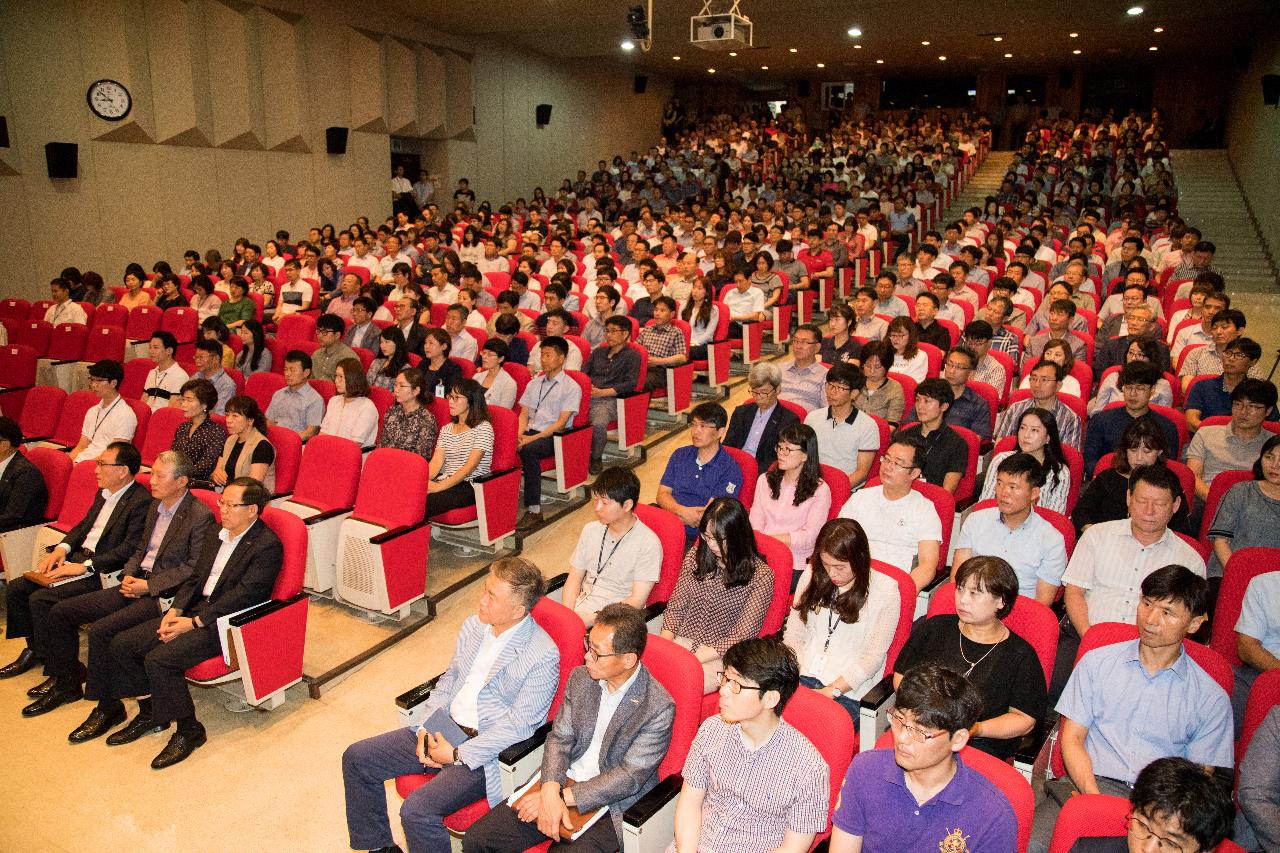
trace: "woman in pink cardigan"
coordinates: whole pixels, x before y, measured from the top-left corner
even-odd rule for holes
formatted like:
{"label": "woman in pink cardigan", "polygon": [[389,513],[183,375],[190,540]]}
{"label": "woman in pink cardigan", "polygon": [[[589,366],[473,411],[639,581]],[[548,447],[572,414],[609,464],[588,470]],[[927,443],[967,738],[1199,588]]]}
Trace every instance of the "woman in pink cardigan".
{"label": "woman in pink cardigan", "polygon": [[792,424],[780,433],[777,445],[777,463],[758,478],[750,520],[754,529],[775,537],[790,548],[794,558],[793,590],[801,572],[805,569],[821,527],[827,521],[831,504],[831,492],[822,478],[816,434],[812,427],[802,424]]}

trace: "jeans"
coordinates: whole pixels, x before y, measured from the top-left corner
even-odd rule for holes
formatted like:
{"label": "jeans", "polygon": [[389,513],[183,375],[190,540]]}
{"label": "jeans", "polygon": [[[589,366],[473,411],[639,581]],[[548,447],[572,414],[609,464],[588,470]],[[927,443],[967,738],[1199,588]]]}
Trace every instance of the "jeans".
{"label": "jeans", "polygon": [[[859,700],[844,696],[833,698],[851,718],[853,722],[855,733],[858,729],[860,712]],[[822,690],[826,686],[816,678],[809,676],[800,676],[801,685],[817,690]]]}

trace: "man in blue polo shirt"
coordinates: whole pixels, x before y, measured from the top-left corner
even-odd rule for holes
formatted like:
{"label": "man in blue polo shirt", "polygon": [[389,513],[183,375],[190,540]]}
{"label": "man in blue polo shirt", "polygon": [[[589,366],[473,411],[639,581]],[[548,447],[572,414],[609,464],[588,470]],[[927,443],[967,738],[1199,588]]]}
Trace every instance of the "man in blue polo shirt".
{"label": "man in blue polo shirt", "polygon": [[1125,429],[1136,420],[1145,419],[1152,421],[1164,434],[1171,458],[1179,458],[1181,451],[1181,441],[1176,427],[1168,417],[1151,409],[1150,402],[1157,383],[1163,378],[1159,368],[1149,361],[1140,360],[1126,363],[1121,369],[1117,378],[1117,385],[1123,396],[1123,405],[1095,412],[1087,422],[1083,451],[1086,476],[1092,476],[1097,462],[1103,456],[1115,451]]}
{"label": "man in blue polo shirt", "polygon": [[875,749],[855,756],[848,769],[834,813],[830,853],[885,853],[889,851],[1012,851],[1017,849],[1017,821],[1010,802],[997,786],[980,773],[967,766],[957,753],[968,743],[970,727],[977,723],[983,706],[979,689],[953,670],[934,664],[923,664],[907,671],[897,691],[895,708],[889,715],[894,744],[892,749]]}
{"label": "man in blue polo shirt", "polygon": [[[1241,337],[1227,344],[1222,355],[1223,372],[1220,377],[1203,380],[1191,387],[1186,398],[1185,411],[1188,428],[1193,432],[1199,429],[1202,420],[1206,417],[1231,415],[1231,395],[1237,385],[1248,376],[1262,355],[1261,346],[1251,338]],[[1278,418],[1274,408],[1267,416],[1266,420],[1273,421]]]}
{"label": "man in blue polo shirt", "polygon": [[743,475],[737,463],[721,446],[728,422],[727,412],[719,403],[703,402],[693,409],[690,416],[691,444],[676,450],[671,456],[660,482],[657,498],[658,506],[677,515],[685,525],[687,541],[695,538],[704,509],[714,498],[726,496],[739,498],[743,485]]}
{"label": "man in blue polo shirt", "polygon": [[1034,511],[1046,476],[1045,468],[1029,453],[1014,453],[1001,461],[995,472],[988,475],[997,477],[995,492],[996,506],[973,511],[966,519],[957,539],[952,565],[958,566],[973,556],[998,556],[1010,564],[1018,578],[1020,595],[1036,599],[1047,606],[1052,604],[1061,585],[1061,579],[1068,563],[1063,535],[1050,523]]}
{"label": "man in blue polo shirt", "polygon": [[1159,757],[1180,757],[1204,766],[1230,768],[1234,761],[1233,723],[1229,698],[1223,687],[1183,650],[1184,639],[1204,625],[1209,597],[1209,583],[1184,566],[1168,565],[1148,575],[1143,581],[1137,613],[1138,639],[1092,649],[1076,664],[1056,709],[1061,716],[1060,751],[1069,774],[1045,784],[1045,797],[1035,811],[1029,853],[1046,853],[1062,803],[1076,793],[1127,796],[1142,768]]}

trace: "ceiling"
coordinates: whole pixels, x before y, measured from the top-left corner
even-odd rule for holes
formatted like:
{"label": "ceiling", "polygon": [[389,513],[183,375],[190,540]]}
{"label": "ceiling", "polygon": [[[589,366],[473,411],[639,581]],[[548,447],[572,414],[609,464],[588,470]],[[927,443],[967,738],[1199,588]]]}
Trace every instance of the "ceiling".
{"label": "ceiling", "polygon": [[[796,78],[841,80],[858,73],[949,75],[998,68],[1020,71],[1158,62],[1171,56],[1230,63],[1229,48],[1249,42],[1275,0],[1062,0],[1017,0],[890,2],[883,0],[740,0],[739,12],[752,20],[755,46],[732,57],[725,52],[704,50],[689,44],[690,17],[701,13],[701,0],[653,0],[652,50],[625,52],[618,45],[628,35],[627,8],[638,0],[474,0],[398,0],[405,12],[429,25],[458,36],[501,40],[557,58],[582,58],[684,79],[711,79],[708,68],[716,68],[716,77],[756,85]],[[714,0],[713,11],[723,11],[733,0]],[[1145,8],[1139,16],[1125,13],[1134,4]],[[860,27],[864,35],[851,39],[846,30]]]}

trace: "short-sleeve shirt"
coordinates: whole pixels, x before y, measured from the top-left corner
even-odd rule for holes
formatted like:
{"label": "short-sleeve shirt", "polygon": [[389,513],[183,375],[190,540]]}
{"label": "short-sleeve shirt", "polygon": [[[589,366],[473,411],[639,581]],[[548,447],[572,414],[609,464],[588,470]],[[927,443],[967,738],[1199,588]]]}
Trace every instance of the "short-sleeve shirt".
{"label": "short-sleeve shirt", "polygon": [[1010,851],[1017,850],[1017,820],[1008,799],[999,788],[956,756],[956,773],[945,788],[924,804],[919,804],[906,785],[904,771],[897,765],[893,749],[876,749],[855,755],[848,769],[833,816],[833,824],[844,832],[862,838],[863,853],[887,853],[898,851]]}
{"label": "short-sleeve shirt", "polygon": [[157,368],[152,368],[145,380],[142,400],[154,411],[168,406],[173,398],[178,396],[182,387],[190,378],[186,371],[177,363],[173,363],[169,367],[162,371]]}
{"label": "short-sleeve shirt", "polygon": [[807,411],[812,411],[822,407],[825,398],[824,391],[826,376],[828,368],[816,361],[806,367],[797,367],[793,360],[781,366],[781,385],[779,398],[800,405]]}
{"label": "short-sleeve shirt", "polygon": [[474,427],[459,434],[455,433],[451,425],[447,425],[440,431],[437,441],[443,455],[443,463],[437,475],[436,480],[444,480],[462,468],[474,450],[478,449],[482,451],[481,458],[475,468],[466,478],[468,482],[487,475],[491,469],[494,440],[494,433],[492,425],[489,421],[484,421]]}
{"label": "short-sleeve shirt", "polygon": [[1107,621],[1132,623],[1136,617],[1142,582],[1149,574],[1167,565],[1182,565],[1201,577],[1206,577],[1206,566],[1199,553],[1170,530],[1166,529],[1163,536],[1152,545],[1143,545],[1133,536],[1130,519],[1125,518],[1094,524],[1087,529],[1077,543],[1061,582],[1084,589],[1090,624]]}
{"label": "short-sleeve shirt", "polygon": [[[1256,481],[1246,481],[1232,486],[1223,497],[1212,520],[1208,535],[1210,539],[1223,539],[1229,541],[1232,552],[1249,547],[1280,548],[1280,501],[1267,496]],[[1209,563],[1209,577],[1220,577],[1223,573],[1223,567],[1214,550]],[[1280,605],[1280,597],[1275,603]]]}
{"label": "short-sleeve shirt", "polygon": [[1262,448],[1272,435],[1268,430],[1261,430],[1253,439],[1246,441],[1236,436],[1230,424],[1202,427],[1195,433],[1186,451],[1187,460],[1196,459],[1201,460],[1203,467],[1202,479],[1209,484],[1220,473],[1227,470],[1251,468],[1260,455]]}
{"label": "short-sleeve shirt", "polygon": [[830,465],[848,474],[852,474],[857,468],[859,452],[877,452],[879,448],[879,429],[871,416],[861,413],[855,407],[848,417],[838,421],[833,418],[830,406],[811,411],[806,417],[804,423],[814,429],[817,436],[820,460],[822,464]]}
{"label": "short-sleeve shirt", "polygon": [[527,429],[535,432],[540,432],[554,425],[564,410],[574,414],[578,412],[581,400],[581,389],[577,382],[561,370],[554,378],[549,378],[543,373],[539,373],[527,386],[520,400],[520,405],[529,411]]}
{"label": "short-sleeve shirt", "polygon": [[1234,763],[1233,719],[1228,695],[1218,683],[1183,650],[1173,665],[1150,675],[1140,661],[1138,639],[1091,650],[1076,665],[1055,710],[1086,729],[1085,747],[1095,775],[1133,784],[1139,772],[1157,757],[1180,757],[1199,764],[1231,768]]}
{"label": "short-sleeve shirt", "polygon": [[1246,589],[1239,618],[1234,628],[1235,632],[1258,640],[1266,651],[1275,656],[1280,656],[1280,614],[1277,606],[1280,602],[1280,570],[1258,575],[1251,579]]}
{"label": "short-sleeve shirt", "polygon": [[[722,447],[718,449],[716,455],[704,465],[698,462],[698,449],[690,445],[676,449],[669,459],[660,482],[672,490],[672,497],[680,506],[703,507],[711,500],[718,497],[740,498],[743,485],[741,469],[729,453]],[[696,528],[686,525],[686,534],[691,537],[697,534]]]}
{"label": "short-sleeve shirt", "polygon": [[309,383],[304,383],[296,389],[288,386],[280,389],[274,393],[265,416],[272,422],[296,432],[319,427],[325,415],[325,406],[323,398]]}
{"label": "short-sleeve shirt", "polygon": [[946,423],[925,436],[922,425],[918,424],[902,431],[906,435],[914,436],[923,443],[922,479],[934,485],[942,486],[947,474],[956,473],[964,474],[968,465],[968,445],[960,435]]}
{"label": "short-sleeve shirt", "polygon": [[653,531],[637,519],[632,527],[619,538],[614,538],[605,524],[593,520],[583,527],[570,562],[573,569],[584,573],[579,600],[570,604],[579,615],[590,616],[609,604],[622,601],[630,595],[635,582],[658,583],[662,560],[661,542]]}
{"label": "short-sleeve shirt", "polygon": [[137,428],[137,416],[123,397],[117,396],[115,400],[108,404],[101,403],[88,409],[83,417],[81,435],[88,438],[89,442],[77,460],[86,460],[95,459],[102,454],[111,443],[117,441],[132,441]]}
{"label": "short-sleeve shirt", "polygon": [[856,520],[863,528],[868,537],[872,557],[907,572],[911,571],[917,561],[920,541],[942,542],[941,522],[932,503],[915,489],[899,500],[888,500],[883,493],[883,485],[860,490],[851,496],[840,511],[839,516]]}
{"label": "short-sleeve shirt", "polygon": [[728,309],[731,316],[742,316],[763,311],[764,307],[765,297],[763,293],[758,287],[752,286],[745,292],[740,291],[737,287],[731,288],[726,292],[722,300]]}
{"label": "short-sleeve shirt", "polygon": [[1060,586],[1068,563],[1063,536],[1053,525],[1033,511],[1017,528],[1012,529],[1003,521],[998,507],[989,507],[971,513],[966,519],[956,541],[956,549],[969,548],[974,556],[998,556],[1008,562],[1014,570],[1019,582],[1019,595],[1035,598],[1037,581],[1043,581],[1054,586]]}

